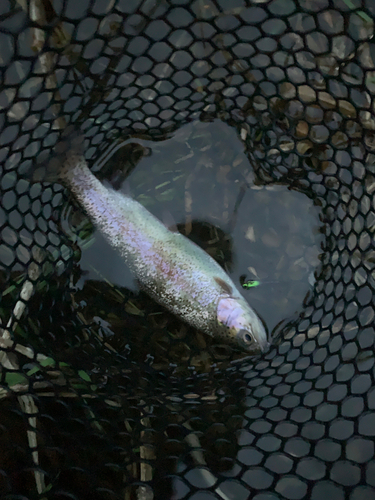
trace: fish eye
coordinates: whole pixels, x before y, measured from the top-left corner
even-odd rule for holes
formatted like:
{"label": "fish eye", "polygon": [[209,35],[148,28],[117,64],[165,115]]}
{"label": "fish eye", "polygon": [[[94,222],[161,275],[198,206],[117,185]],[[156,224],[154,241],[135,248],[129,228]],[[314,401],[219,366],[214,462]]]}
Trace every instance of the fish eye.
{"label": "fish eye", "polygon": [[244,342],[248,344],[253,343],[253,338],[251,334],[244,330],[243,329],[243,333],[242,337]]}

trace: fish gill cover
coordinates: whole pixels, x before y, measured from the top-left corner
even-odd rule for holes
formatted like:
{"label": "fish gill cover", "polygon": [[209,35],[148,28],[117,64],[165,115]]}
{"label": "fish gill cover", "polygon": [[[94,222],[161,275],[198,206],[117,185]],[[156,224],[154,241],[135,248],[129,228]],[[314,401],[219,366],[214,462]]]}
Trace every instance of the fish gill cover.
{"label": "fish gill cover", "polygon": [[[0,233],[1,326],[0,497],[6,499],[169,499],[174,500],[375,499],[374,276],[374,136],[375,50],[373,41],[375,8],[372,0],[275,0],[271,1],[181,0],[4,0],[0,6],[0,158],[1,180]],[[51,159],[59,163],[57,152],[69,126],[85,134],[85,158],[99,177],[119,190],[127,178],[133,195],[156,215],[178,212],[177,228],[206,249],[243,287],[244,297],[258,308],[272,332],[271,348],[263,356],[247,357],[186,326],[128,285],[129,279],[107,279],[105,265],[113,258],[89,251],[101,240],[68,191],[57,183],[31,183],[29,173]],[[174,153],[156,157],[167,139]],[[294,195],[307,200],[303,210]],[[259,280],[257,288],[245,285]]]}

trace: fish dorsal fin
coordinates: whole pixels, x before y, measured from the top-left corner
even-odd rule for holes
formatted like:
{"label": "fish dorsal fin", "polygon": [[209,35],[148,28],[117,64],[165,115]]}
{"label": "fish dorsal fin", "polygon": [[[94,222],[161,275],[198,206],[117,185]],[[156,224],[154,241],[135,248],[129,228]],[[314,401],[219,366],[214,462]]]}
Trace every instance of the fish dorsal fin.
{"label": "fish dorsal fin", "polygon": [[219,286],[223,289],[223,291],[229,295],[231,295],[233,292],[233,288],[222,279],[218,277],[214,277],[214,279]]}
{"label": "fish dorsal fin", "polygon": [[163,211],[163,215],[162,217],[164,225],[172,232],[178,232],[177,225],[172,215],[169,211],[165,210]]}
{"label": "fish dorsal fin", "polygon": [[[127,180],[125,180],[121,185],[121,190],[124,195],[130,198],[132,197],[132,195],[129,181]],[[113,188],[116,189],[116,187]]]}

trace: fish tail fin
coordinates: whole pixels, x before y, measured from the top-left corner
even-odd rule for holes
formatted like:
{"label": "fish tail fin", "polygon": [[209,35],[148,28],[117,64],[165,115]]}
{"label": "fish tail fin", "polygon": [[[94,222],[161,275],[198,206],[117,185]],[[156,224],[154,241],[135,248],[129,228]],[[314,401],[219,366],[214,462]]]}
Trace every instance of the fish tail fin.
{"label": "fish tail fin", "polygon": [[59,142],[54,146],[54,152],[49,154],[48,158],[42,157],[38,158],[37,162],[33,164],[24,177],[33,182],[59,182],[63,180],[64,174],[71,168],[77,164],[78,160],[84,157],[84,134],[80,131],[72,127],[68,127],[64,131]]}

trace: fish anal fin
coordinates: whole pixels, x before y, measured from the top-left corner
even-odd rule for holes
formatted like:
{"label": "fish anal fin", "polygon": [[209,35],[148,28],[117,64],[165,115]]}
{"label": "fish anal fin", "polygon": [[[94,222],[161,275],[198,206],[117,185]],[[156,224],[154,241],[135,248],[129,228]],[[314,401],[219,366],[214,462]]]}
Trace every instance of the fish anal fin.
{"label": "fish anal fin", "polygon": [[222,279],[218,277],[214,277],[214,279],[219,286],[223,289],[223,291],[229,295],[231,295],[233,292],[233,288]]}

